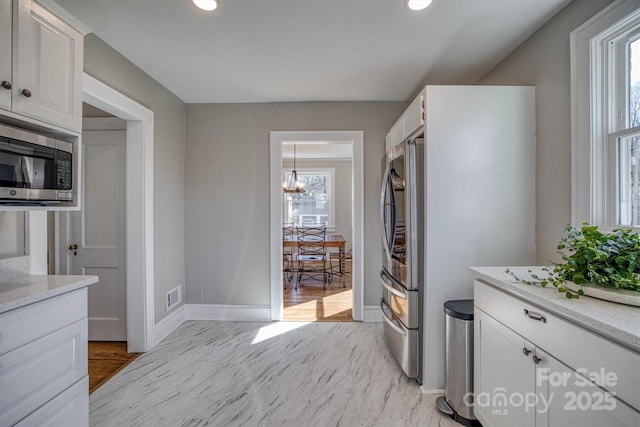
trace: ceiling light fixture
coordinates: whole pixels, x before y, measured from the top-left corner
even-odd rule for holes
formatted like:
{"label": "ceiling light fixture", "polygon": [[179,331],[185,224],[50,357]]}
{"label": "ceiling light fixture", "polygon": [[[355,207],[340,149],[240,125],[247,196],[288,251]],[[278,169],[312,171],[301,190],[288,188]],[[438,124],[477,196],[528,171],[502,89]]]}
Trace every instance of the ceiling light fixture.
{"label": "ceiling light fixture", "polygon": [[405,2],[407,8],[413,11],[418,11],[426,9],[432,2],[432,0],[406,0],[406,4]]}
{"label": "ceiling light fixture", "polygon": [[304,184],[298,180],[296,168],[296,145],[294,144],[293,169],[288,181],[283,183],[283,189],[284,193],[303,193],[305,192],[304,188]]}
{"label": "ceiling light fixture", "polygon": [[218,6],[218,1],[216,0],[193,0],[193,3],[199,8],[206,11],[211,11],[215,10]]}

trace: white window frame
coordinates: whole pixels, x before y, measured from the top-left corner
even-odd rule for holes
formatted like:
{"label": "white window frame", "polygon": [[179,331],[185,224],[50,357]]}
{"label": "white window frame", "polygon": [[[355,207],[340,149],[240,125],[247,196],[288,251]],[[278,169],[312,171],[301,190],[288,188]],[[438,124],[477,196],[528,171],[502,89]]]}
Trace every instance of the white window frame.
{"label": "white window frame", "polygon": [[[296,168],[298,175],[327,175],[327,195],[328,199],[327,202],[329,205],[328,212],[327,231],[334,232],[336,228],[335,221],[336,221],[335,214],[335,168],[326,167],[312,168],[307,167],[303,168]],[[286,198],[282,196],[282,221],[285,222],[286,220],[285,216],[286,212]],[[291,173],[290,169],[287,168],[282,170],[282,182],[288,182],[287,178]]]}
{"label": "white window frame", "polygon": [[617,0],[570,34],[571,48],[572,182],[572,208],[571,221],[574,226],[578,226],[585,220],[605,230],[617,229],[617,204],[618,200],[616,167],[617,155],[617,138],[626,126],[626,118],[620,115],[626,99],[617,96],[620,87],[626,85],[626,80],[622,81],[620,73],[616,71],[626,63],[626,56],[612,46],[617,47],[640,18],[640,0]]}

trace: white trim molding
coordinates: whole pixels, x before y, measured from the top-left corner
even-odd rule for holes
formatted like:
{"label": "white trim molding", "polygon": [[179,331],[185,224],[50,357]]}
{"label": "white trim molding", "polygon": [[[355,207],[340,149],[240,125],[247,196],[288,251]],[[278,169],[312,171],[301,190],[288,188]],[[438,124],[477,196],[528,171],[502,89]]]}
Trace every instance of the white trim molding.
{"label": "white trim molding", "polygon": [[185,304],[186,316],[186,320],[205,320],[228,321],[271,321],[271,307],[267,306],[241,305],[200,304]]}
{"label": "white trim molding", "polygon": [[424,386],[421,386],[420,388],[422,393],[426,395],[443,395],[445,391],[444,389],[429,389]]}
{"label": "white trim molding", "polygon": [[155,325],[154,334],[154,346],[158,344],[168,336],[175,330],[183,323],[187,320],[186,313],[186,309],[184,304],[178,308]]}
{"label": "white trim molding", "polygon": [[352,145],[353,158],[352,163],[352,242],[353,320],[360,321],[364,320],[364,177],[364,131],[270,131],[270,260],[271,272],[270,276],[271,286],[271,320],[281,320],[283,311],[282,246],[282,226],[281,222],[282,214],[282,142],[295,142],[300,145],[311,142],[320,141],[331,143],[350,141]]}
{"label": "white trim molding", "polygon": [[366,322],[376,323],[383,322],[382,312],[379,306],[375,305],[373,306],[364,306],[364,317],[363,321]]}
{"label": "white trim molding", "polygon": [[126,121],[126,209],[127,319],[128,352],[144,352],[149,350],[155,345],[156,339],[154,331],[154,245],[153,232],[154,228],[153,213],[153,167],[154,113],[145,107],[102,82],[84,72],[83,85],[83,101]]}

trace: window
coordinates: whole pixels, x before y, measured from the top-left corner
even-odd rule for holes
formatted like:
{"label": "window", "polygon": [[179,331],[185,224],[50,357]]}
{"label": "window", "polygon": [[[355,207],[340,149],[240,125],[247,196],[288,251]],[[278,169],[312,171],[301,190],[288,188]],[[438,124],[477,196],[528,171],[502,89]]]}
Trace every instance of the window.
{"label": "window", "polygon": [[610,42],[608,47],[610,60],[611,78],[608,83],[611,103],[610,110],[614,113],[609,128],[608,138],[610,158],[613,162],[608,173],[610,192],[608,199],[609,211],[609,226],[623,226],[640,227],[640,39],[640,20],[629,26],[622,25],[620,29],[614,32],[614,38]]}
{"label": "window", "polygon": [[622,0],[615,2],[571,34],[572,46],[572,224],[577,225],[586,220],[606,230],[622,226],[640,228],[640,13],[635,0]]}
{"label": "window", "polygon": [[[334,181],[335,169],[331,168],[319,169],[321,168],[306,168],[297,170],[298,180],[304,184],[305,193],[284,193],[283,202],[283,223],[294,223],[297,227],[316,225],[325,225],[329,228],[335,228],[335,208],[333,199],[334,189],[333,185]],[[292,172],[289,170],[283,172],[283,182],[289,182]]]}

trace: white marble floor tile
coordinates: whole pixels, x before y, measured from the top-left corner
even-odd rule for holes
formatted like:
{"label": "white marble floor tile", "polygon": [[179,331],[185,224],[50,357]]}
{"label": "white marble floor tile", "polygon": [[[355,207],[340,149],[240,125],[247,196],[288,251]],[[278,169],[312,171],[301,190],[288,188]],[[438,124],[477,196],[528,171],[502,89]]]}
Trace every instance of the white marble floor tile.
{"label": "white marble floor tile", "polygon": [[345,427],[456,426],[454,422],[438,413],[435,408],[435,397],[423,395],[417,383],[406,379],[388,351],[383,340],[381,324],[349,323],[320,323],[279,325],[275,323],[190,321],[182,325],[153,350],[139,357],[90,396],[90,425],[95,426],[248,426]]}

